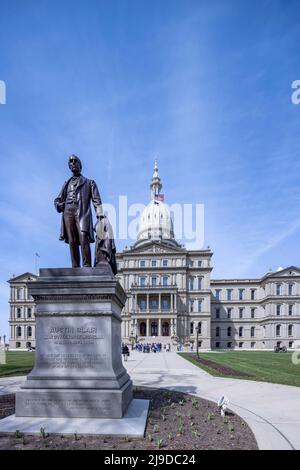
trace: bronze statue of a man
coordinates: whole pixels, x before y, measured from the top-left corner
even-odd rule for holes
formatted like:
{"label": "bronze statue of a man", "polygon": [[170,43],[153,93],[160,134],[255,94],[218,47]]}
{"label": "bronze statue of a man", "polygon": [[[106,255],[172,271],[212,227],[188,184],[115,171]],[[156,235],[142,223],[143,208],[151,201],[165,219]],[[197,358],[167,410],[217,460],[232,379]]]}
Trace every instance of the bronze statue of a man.
{"label": "bronze statue of a man", "polygon": [[55,207],[58,212],[62,214],[61,230],[60,239],[69,244],[72,263],[72,267],[80,267],[80,255],[79,246],[81,247],[82,263],[84,267],[92,267],[90,244],[95,242],[91,206],[92,201],[98,219],[104,217],[102,207],[101,198],[96,183],[92,180],[88,179],[81,175],[82,165],[80,159],[74,155],[70,155],[68,163],[73,176],[65,182],[60,193],[54,202]]}

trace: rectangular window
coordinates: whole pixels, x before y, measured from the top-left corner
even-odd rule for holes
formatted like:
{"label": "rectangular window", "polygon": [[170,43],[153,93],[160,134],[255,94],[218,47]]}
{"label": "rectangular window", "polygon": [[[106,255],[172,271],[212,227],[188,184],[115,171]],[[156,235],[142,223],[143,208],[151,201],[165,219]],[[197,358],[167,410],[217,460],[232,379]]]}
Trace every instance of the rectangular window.
{"label": "rectangular window", "polygon": [[289,305],[288,310],[289,316],[293,315],[293,305]]}
{"label": "rectangular window", "polygon": [[156,267],[156,260],[152,260],[151,263],[152,267]]}
{"label": "rectangular window", "polygon": [[141,287],[145,287],[146,283],[146,278],[145,277],[141,277],[140,280],[140,285]]}
{"label": "rectangular window", "polygon": [[165,311],[170,309],[170,307],[169,300],[167,299],[162,299],[162,310],[166,310]]}
{"label": "rectangular window", "polygon": [[239,300],[243,300],[244,296],[244,289],[239,289]]}
{"label": "rectangular window", "polygon": [[141,260],[140,263],[140,267],[145,267],[146,263],[145,264],[145,260]]}
{"label": "rectangular window", "polygon": [[251,342],[251,348],[255,348],[255,342]]}
{"label": "rectangular window", "polygon": [[198,277],[198,290],[201,290],[202,288],[202,277]]}
{"label": "rectangular window", "polygon": [[230,319],[232,315],[232,308],[228,308],[227,311],[227,318]]}
{"label": "rectangular window", "polygon": [[232,289],[227,289],[227,300],[232,300]]}
{"label": "rectangular window", "polygon": [[202,300],[198,300],[198,312],[202,312]]}
{"label": "rectangular window", "polygon": [[163,267],[167,267],[168,265],[168,261],[169,260],[165,259],[163,261]]}
{"label": "rectangular window", "polygon": [[276,308],[276,315],[279,316],[280,316],[281,312],[281,305],[277,305]]}
{"label": "rectangular window", "polygon": [[215,345],[216,348],[219,348],[220,347],[220,343],[218,342],[216,342]]}
{"label": "rectangular window", "polygon": [[158,310],[158,300],[156,299],[151,299],[150,306],[151,304],[151,310],[155,310],[154,311]]}
{"label": "rectangular window", "polygon": [[194,300],[190,300],[190,312],[193,312],[194,310]]}
{"label": "rectangular window", "polygon": [[293,284],[289,284],[288,289],[288,295],[293,295]]}
{"label": "rectangular window", "polygon": [[27,310],[27,317],[30,318],[32,317],[32,310],[33,309],[29,308]]}
{"label": "rectangular window", "polygon": [[167,276],[163,276],[163,287],[167,287],[168,285],[168,277]]}
{"label": "rectangular window", "polygon": [[145,311],[147,307],[147,304],[146,299],[142,299],[139,304],[140,308],[141,311]]}
{"label": "rectangular window", "polygon": [[202,267],[202,261],[200,260],[198,260],[198,267]]}
{"label": "rectangular window", "polygon": [[230,342],[227,343],[227,348],[231,348],[232,347],[232,343]]}
{"label": "rectangular window", "polygon": [[194,278],[192,277],[191,276],[189,280],[190,290],[193,290],[194,284]]}
{"label": "rectangular window", "polygon": [[216,310],[216,318],[220,318],[220,310],[218,307]]}
{"label": "rectangular window", "polygon": [[251,300],[255,300],[255,289],[251,289]]}
{"label": "rectangular window", "polygon": [[251,308],[251,318],[255,318],[255,308]]}
{"label": "rectangular window", "polygon": [[239,308],[239,318],[242,319],[243,318],[244,308]]}
{"label": "rectangular window", "polygon": [[21,308],[17,308],[17,318],[21,318]]}
{"label": "rectangular window", "polygon": [[243,348],[243,342],[239,342],[239,348]]}
{"label": "rectangular window", "polygon": [[23,297],[23,289],[21,288],[17,288],[17,300],[21,300]]}
{"label": "rectangular window", "polygon": [[157,283],[157,278],[156,277],[152,277],[151,279],[152,283],[152,287],[156,287]]}
{"label": "rectangular window", "polygon": [[282,285],[278,284],[276,286],[276,295],[280,295],[281,293],[281,286]]}
{"label": "rectangular window", "polygon": [[190,260],[189,263],[190,267],[193,267],[194,265],[194,264],[193,260]]}
{"label": "rectangular window", "polygon": [[190,334],[192,334],[193,336],[194,332],[194,324],[192,321],[190,324]]}
{"label": "rectangular window", "polygon": [[216,300],[220,300],[220,294],[221,290],[217,289],[215,292],[215,298]]}

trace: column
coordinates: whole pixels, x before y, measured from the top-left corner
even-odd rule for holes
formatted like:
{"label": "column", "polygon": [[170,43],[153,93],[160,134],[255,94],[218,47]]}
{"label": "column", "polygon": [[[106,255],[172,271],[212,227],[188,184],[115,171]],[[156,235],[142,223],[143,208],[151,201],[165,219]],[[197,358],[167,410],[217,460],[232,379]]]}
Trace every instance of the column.
{"label": "column", "polygon": [[170,297],[170,301],[172,302],[170,302],[171,312],[173,312],[173,295],[175,295],[171,293]]}
{"label": "column", "polygon": [[176,312],[177,308],[177,295],[175,292],[174,297],[174,309]]}
{"label": "column", "polygon": [[161,318],[159,318],[158,321],[158,336],[161,336],[162,335],[161,328]]}
{"label": "column", "polygon": [[147,308],[146,306],[148,312],[149,310],[149,294],[147,294]]}
{"label": "column", "polygon": [[161,293],[159,293],[159,301],[158,310],[161,311]]}
{"label": "column", "polygon": [[148,318],[146,321],[146,336],[150,336],[150,322]]}
{"label": "column", "polygon": [[177,335],[177,320],[175,317],[174,322],[174,327],[175,335]]}

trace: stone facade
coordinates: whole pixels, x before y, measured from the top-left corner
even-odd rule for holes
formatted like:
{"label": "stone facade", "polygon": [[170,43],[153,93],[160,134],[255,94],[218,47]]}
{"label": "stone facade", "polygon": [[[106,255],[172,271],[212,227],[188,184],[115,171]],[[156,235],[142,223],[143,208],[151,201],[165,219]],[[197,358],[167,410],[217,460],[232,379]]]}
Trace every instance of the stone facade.
{"label": "stone facade", "polygon": [[31,280],[35,282],[37,276],[31,273],[27,272],[23,274],[12,278],[8,281],[10,285],[10,298],[9,302],[10,306],[10,316],[9,320],[10,338],[9,344],[11,349],[27,349],[30,347],[35,347],[35,304],[33,298],[28,293],[26,282]]}
{"label": "stone facade", "polygon": [[[181,247],[171,247],[163,243],[150,241],[145,245],[120,252],[117,256],[119,271],[117,276],[128,297],[122,313],[122,340],[130,344],[137,340],[177,344],[196,345],[197,326],[199,347],[203,349],[250,349],[271,350],[277,345],[293,349],[296,341],[300,341],[300,268],[291,267],[275,272],[270,272],[261,278],[253,279],[230,279],[216,280],[210,279],[212,269],[211,262],[212,254],[210,250],[189,251]],[[30,346],[35,346],[35,303],[28,295],[26,283],[29,278],[34,282],[37,277],[29,272],[9,280],[11,289],[10,310],[10,349],[26,349]]]}
{"label": "stone facade", "polygon": [[210,321],[211,315],[210,286],[211,260],[212,252],[209,250],[189,251],[179,246],[175,247],[156,241],[149,242],[118,254],[117,259],[119,271],[118,278],[128,297],[123,313],[122,336],[125,341],[132,342],[137,338],[153,342],[153,337],[162,342],[180,342],[184,343],[195,342],[196,338],[196,330],[198,326],[199,346],[210,349],[211,340]]}

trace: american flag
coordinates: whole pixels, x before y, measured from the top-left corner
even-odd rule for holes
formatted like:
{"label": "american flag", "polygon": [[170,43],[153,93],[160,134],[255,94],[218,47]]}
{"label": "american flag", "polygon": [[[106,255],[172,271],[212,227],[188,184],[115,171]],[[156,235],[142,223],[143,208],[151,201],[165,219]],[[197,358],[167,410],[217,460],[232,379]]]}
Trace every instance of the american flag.
{"label": "american flag", "polygon": [[156,194],[154,200],[155,198],[155,202],[156,201],[164,202],[164,195],[162,194]]}

